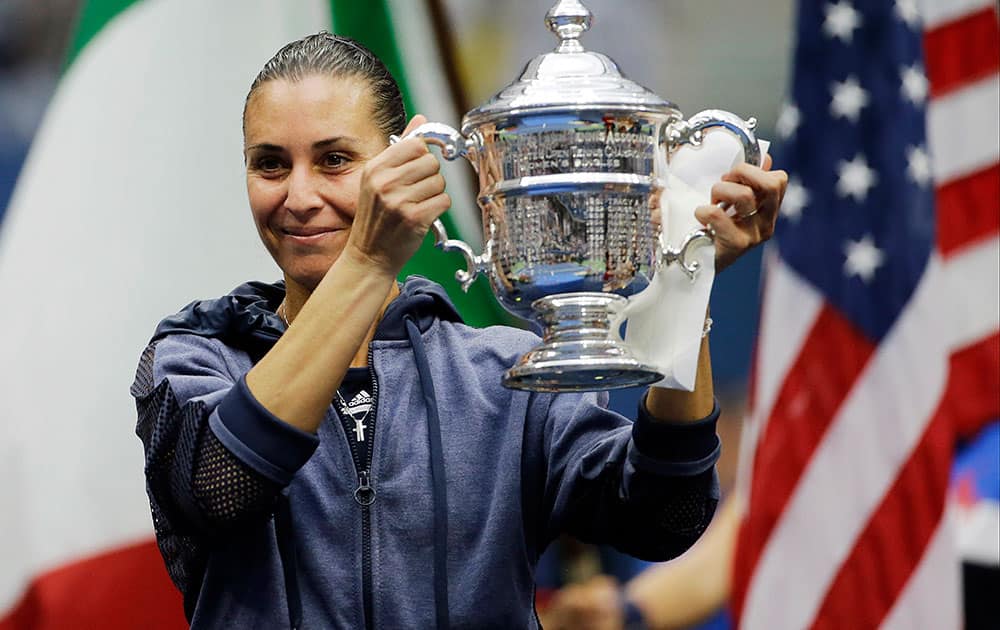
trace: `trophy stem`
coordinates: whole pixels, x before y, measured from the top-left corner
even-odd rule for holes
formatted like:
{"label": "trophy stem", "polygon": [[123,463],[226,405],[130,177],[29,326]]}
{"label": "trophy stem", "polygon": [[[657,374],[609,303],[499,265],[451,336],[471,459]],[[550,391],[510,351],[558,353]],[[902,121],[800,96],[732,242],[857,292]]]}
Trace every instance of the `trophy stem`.
{"label": "trophy stem", "polygon": [[510,388],[537,391],[589,391],[615,389],[648,384],[662,379],[663,375],[654,368],[635,359],[612,327],[618,320],[617,316],[627,303],[627,299],[614,294],[596,293],[571,293],[546,296],[535,301],[532,306],[544,327],[542,343],[524,355],[504,376],[503,385]]}

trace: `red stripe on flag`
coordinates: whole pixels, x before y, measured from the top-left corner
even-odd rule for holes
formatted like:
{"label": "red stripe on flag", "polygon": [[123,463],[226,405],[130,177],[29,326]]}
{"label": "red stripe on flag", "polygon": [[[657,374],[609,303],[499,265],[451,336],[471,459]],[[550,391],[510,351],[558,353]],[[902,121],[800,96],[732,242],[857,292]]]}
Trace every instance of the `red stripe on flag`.
{"label": "red stripe on flag", "polygon": [[954,415],[955,429],[959,439],[967,439],[972,437],[988,424],[1000,417],[1000,332],[997,332],[955,353],[952,359],[953,368],[961,373],[962,377],[952,385],[954,393],[950,404]]}
{"label": "red stripe on flag", "polygon": [[907,581],[919,562],[940,521],[943,512],[953,449],[953,434],[946,402],[943,402],[914,451],[861,534],[826,595],[811,626],[816,630],[848,627],[875,628],[880,624],[891,609]]}
{"label": "red stripe on flag", "polygon": [[[951,355],[948,384],[925,433],[859,538],[837,575],[816,615],[812,628],[876,627],[885,619],[922,557],[941,520],[945,505],[955,439],[954,430],[964,422],[980,427],[996,418],[1000,411],[1000,392],[997,387],[1000,362],[1000,333]],[[992,378],[992,386],[983,387],[985,378]]]}
{"label": "red stripe on flag", "polygon": [[149,541],[122,548],[64,566],[37,577],[14,609],[0,619],[0,630],[63,630],[69,628],[84,630],[132,630],[140,627],[146,630],[178,630],[189,627],[184,618],[181,595],[169,579],[155,542]]}
{"label": "red stripe on flag", "polygon": [[874,352],[874,346],[846,319],[830,307],[825,305],[817,318],[775,401],[773,410],[755,453],[749,503],[752,507],[742,526],[735,560],[733,588],[735,619],[741,618],[751,575],[776,524],[812,456],[840,406]]}
{"label": "red stripe on flag", "polygon": [[930,82],[931,97],[941,96],[1000,70],[1000,31],[997,24],[997,15],[994,8],[989,7],[926,32],[924,38],[926,71]]}
{"label": "red stripe on flag", "polygon": [[1000,163],[950,182],[938,188],[936,193],[937,209],[937,242],[942,255],[946,258],[955,251],[982,238],[996,235],[1000,229]]}

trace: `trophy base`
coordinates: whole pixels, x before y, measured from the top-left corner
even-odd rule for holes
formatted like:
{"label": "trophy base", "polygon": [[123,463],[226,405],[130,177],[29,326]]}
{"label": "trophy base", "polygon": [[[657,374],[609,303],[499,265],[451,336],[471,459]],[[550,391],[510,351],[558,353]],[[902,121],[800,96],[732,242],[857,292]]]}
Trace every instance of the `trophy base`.
{"label": "trophy base", "polygon": [[502,382],[506,388],[552,392],[611,390],[649,384],[661,380],[664,376],[658,370],[635,359],[613,329],[618,314],[627,303],[627,299],[614,294],[596,293],[573,293],[547,296],[535,301],[532,306],[545,326],[543,343],[522,356],[516,365],[506,372]]}

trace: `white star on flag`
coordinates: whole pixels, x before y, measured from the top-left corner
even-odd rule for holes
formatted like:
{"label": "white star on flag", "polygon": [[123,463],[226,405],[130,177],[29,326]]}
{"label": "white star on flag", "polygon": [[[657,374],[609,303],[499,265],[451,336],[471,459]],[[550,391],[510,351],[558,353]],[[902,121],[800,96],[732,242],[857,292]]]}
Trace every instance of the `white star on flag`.
{"label": "white star on flag", "polygon": [[775,128],[781,138],[786,139],[790,138],[795,132],[801,122],[801,112],[794,103],[786,102],[782,106]]}
{"label": "white star on flag", "polygon": [[830,109],[833,116],[848,119],[852,122],[857,122],[862,108],[868,105],[870,99],[867,91],[862,88],[858,82],[857,78],[852,75],[842,82],[835,82],[831,85],[832,99]]}
{"label": "white star on flag", "polygon": [[912,29],[918,28],[921,20],[919,11],[916,0],[896,0],[894,8],[895,14],[908,26]]}
{"label": "white star on flag", "polygon": [[917,184],[921,186],[925,186],[930,183],[932,178],[931,167],[931,162],[927,152],[923,147],[917,147],[911,146],[906,149],[907,163],[907,173],[912,180]]}
{"label": "white star on flag", "polygon": [[915,105],[921,105],[926,101],[929,85],[927,77],[919,63],[912,66],[904,66],[901,71],[902,89],[903,94],[906,99]]}
{"label": "white star on flag", "polygon": [[877,177],[876,172],[868,166],[867,162],[863,155],[859,154],[850,162],[841,160],[838,165],[838,178],[836,189],[839,196],[844,197],[852,196],[856,202],[863,202],[867,195],[870,188],[875,185]]}
{"label": "white star on flag", "polygon": [[793,177],[789,180],[781,206],[780,214],[793,222],[797,222],[801,217],[803,208],[807,206],[810,200],[809,194],[808,190],[804,187],[798,177]]}
{"label": "white star on flag", "polygon": [[844,271],[847,276],[858,276],[866,283],[870,282],[874,275],[877,268],[885,262],[885,255],[883,251],[876,247],[870,234],[866,234],[860,241],[848,240],[844,245],[844,251],[846,258],[844,265]]}
{"label": "white star on flag", "polygon": [[861,26],[861,16],[847,0],[843,0],[832,4],[828,3],[825,8],[826,18],[822,27],[828,37],[836,37],[845,43],[850,43],[852,39],[854,30]]}

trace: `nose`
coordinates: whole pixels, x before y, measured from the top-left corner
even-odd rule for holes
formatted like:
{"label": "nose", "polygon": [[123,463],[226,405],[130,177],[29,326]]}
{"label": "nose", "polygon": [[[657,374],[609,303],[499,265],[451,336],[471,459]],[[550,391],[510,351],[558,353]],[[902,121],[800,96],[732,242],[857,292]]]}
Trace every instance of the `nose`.
{"label": "nose", "polygon": [[321,208],[323,203],[319,191],[319,177],[306,167],[293,167],[286,181],[288,187],[284,206],[290,211],[296,214],[307,213]]}

